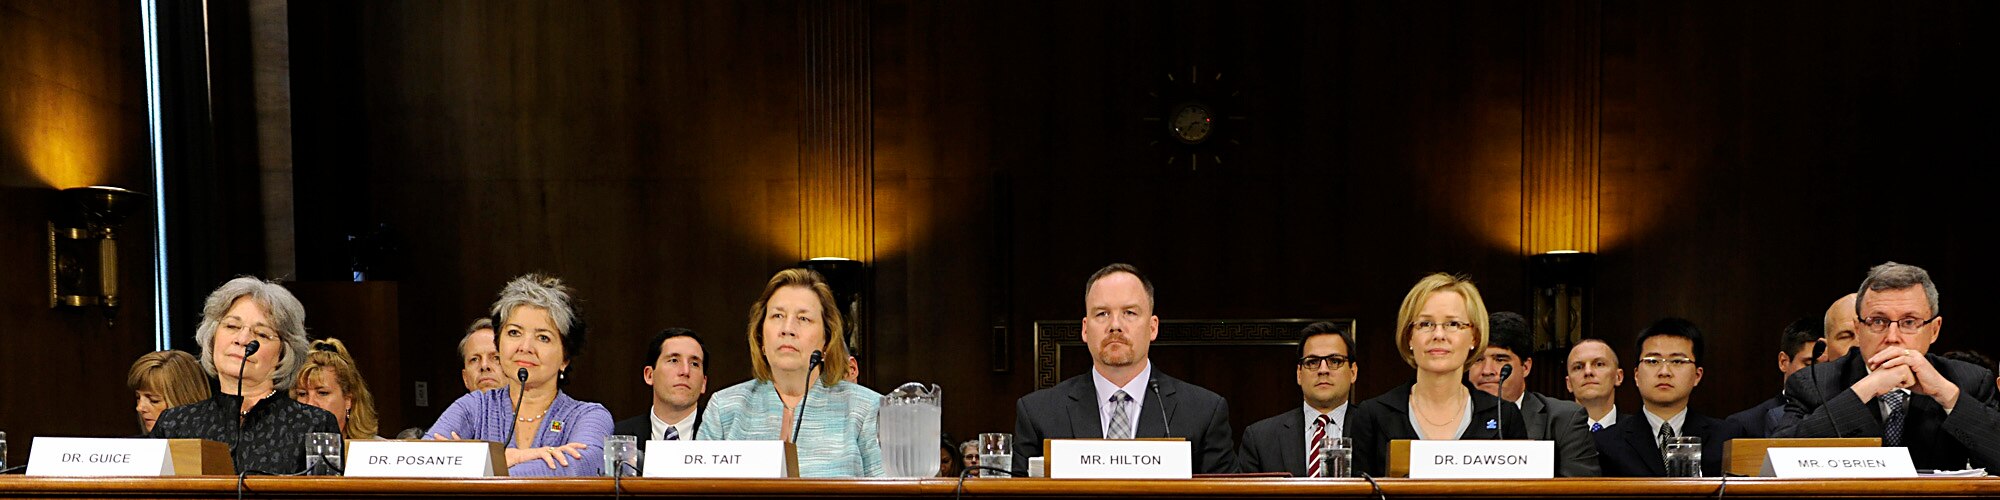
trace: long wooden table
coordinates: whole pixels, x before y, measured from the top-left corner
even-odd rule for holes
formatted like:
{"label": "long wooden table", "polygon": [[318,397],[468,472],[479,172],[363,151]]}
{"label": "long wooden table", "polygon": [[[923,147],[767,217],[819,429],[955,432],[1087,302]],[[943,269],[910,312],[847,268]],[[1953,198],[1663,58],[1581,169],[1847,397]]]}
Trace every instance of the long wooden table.
{"label": "long wooden table", "polygon": [[[1238,478],[1135,481],[1117,480],[970,479],[963,482],[947,479],[852,479],[703,480],[627,478],[617,483],[607,478],[382,479],[325,477],[247,477],[244,498],[467,497],[647,497],[818,498],[840,497],[971,498],[1166,498],[1378,498],[1375,488],[1365,480]],[[1381,496],[1388,498],[1489,498],[1608,497],[1653,498],[1735,497],[1776,498],[1839,497],[1912,498],[2000,496],[2000,478],[1936,478],[1853,480],[1784,480],[1763,478],[1689,479],[1682,480],[1609,478],[1534,480],[1441,480],[1377,479]],[[116,478],[25,477],[0,475],[0,498],[235,498],[237,478],[228,476]]]}

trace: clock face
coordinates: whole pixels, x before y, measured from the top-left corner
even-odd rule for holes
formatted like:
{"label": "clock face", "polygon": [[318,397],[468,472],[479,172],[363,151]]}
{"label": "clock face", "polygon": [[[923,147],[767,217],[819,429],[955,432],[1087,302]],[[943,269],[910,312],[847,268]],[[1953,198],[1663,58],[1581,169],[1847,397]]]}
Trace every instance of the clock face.
{"label": "clock face", "polygon": [[1170,135],[1180,142],[1187,144],[1199,144],[1206,140],[1214,129],[1214,123],[1211,111],[1205,106],[1199,103],[1188,103],[1180,106],[1171,113],[1168,123]]}

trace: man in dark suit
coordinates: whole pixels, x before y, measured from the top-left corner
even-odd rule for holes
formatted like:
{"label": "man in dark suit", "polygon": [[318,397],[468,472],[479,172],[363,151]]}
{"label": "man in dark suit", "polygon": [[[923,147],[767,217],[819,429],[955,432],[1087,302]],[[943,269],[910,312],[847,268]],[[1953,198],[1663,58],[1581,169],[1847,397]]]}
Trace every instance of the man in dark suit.
{"label": "man in dark suit", "polygon": [[[1526,380],[1533,368],[1533,335],[1524,317],[1511,311],[1491,314],[1489,321],[1491,331],[1488,345],[1466,373],[1467,380],[1478,389],[1515,404],[1520,409],[1529,439],[1554,441],[1559,463],[1556,473],[1560,477],[1596,477],[1601,475],[1596,446],[1586,423],[1589,419],[1582,406],[1526,390]],[[1507,377],[1500,376],[1510,366]]]}
{"label": "man in dark suit", "polygon": [[1857,293],[1857,345],[1853,351],[1834,360],[1809,367],[1787,380],[1785,411],[1788,425],[1775,431],[1776,437],[1881,437],[1885,446],[1906,446],[1917,469],[1960,470],[1970,465],[2000,474],[2000,411],[1995,411],[1995,381],[1989,369],[1927,353],[1943,328],[1936,286],[1922,268],[1890,262],[1872,268]]}
{"label": "man in dark suit", "polygon": [[695,438],[700,422],[699,397],[706,392],[705,347],[695,331],[683,328],[669,328],[657,334],[648,347],[648,358],[653,364],[642,368],[642,378],[652,389],[651,405],[648,413],[614,423],[613,435],[638,435],[642,451],[650,440],[691,440]]}
{"label": "man in dark suit", "polygon": [[1344,436],[1349,424],[1349,397],[1359,369],[1351,357],[1352,333],[1334,322],[1316,322],[1301,331],[1299,362],[1296,369],[1297,382],[1304,396],[1304,403],[1300,406],[1250,425],[1244,434],[1238,455],[1243,472],[1287,472],[1296,477],[1323,477],[1319,445]]}
{"label": "man in dark suit", "polygon": [[1662,441],[1669,437],[1693,436],[1702,439],[1702,474],[1706,477],[1720,477],[1723,446],[1727,441],[1741,436],[1742,431],[1734,424],[1695,413],[1686,407],[1692,391],[1701,382],[1703,371],[1699,364],[1703,350],[1703,334],[1692,322],[1678,318],[1665,318],[1654,323],[1638,334],[1640,358],[1634,370],[1643,405],[1636,418],[1621,419],[1618,423],[1595,434],[1604,475],[1614,477],[1666,477]]}
{"label": "man in dark suit", "polygon": [[1787,326],[1781,335],[1778,356],[1778,367],[1781,372],[1781,392],[1758,405],[1727,417],[1728,420],[1744,430],[1746,437],[1759,438],[1768,437],[1772,422],[1781,417],[1783,402],[1783,383],[1786,378],[1800,369],[1815,363],[1812,349],[1822,341],[1822,320],[1814,318],[1799,318]]}
{"label": "man in dark suit", "polygon": [[1585,409],[1587,429],[1594,433],[1616,424],[1622,418],[1629,418],[1631,414],[1620,414],[1616,406],[1616,390],[1625,382],[1625,370],[1621,368],[1615,351],[1601,339],[1584,339],[1571,347],[1566,360],[1567,370],[1565,378],[1566,387],[1575,399],[1575,403]]}
{"label": "man in dark suit", "polygon": [[1147,359],[1149,345],[1158,335],[1159,318],[1154,315],[1154,287],[1133,265],[1112,264],[1099,270],[1086,283],[1082,338],[1092,358],[1092,370],[1018,399],[1012,468],[1017,476],[1026,476],[1028,459],[1042,454],[1043,439],[1086,438],[1125,439],[1171,437],[1190,441],[1194,473],[1227,473],[1235,470],[1234,448],[1226,401],[1215,393],[1157,372]]}

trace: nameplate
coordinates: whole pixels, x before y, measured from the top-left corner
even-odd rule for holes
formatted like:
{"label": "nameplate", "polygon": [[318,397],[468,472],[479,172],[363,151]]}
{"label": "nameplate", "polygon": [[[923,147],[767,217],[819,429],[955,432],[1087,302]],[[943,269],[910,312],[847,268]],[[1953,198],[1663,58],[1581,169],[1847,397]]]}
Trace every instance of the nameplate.
{"label": "nameplate", "polygon": [[1191,443],[1180,439],[1105,440],[1099,439],[1053,439],[1046,442],[1045,462],[1049,479],[1187,479],[1192,477]]}
{"label": "nameplate", "polygon": [[347,444],[344,474],[349,477],[471,478],[478,477],[505,476],[507,468],[502,445],[496,442],[471,440],[349,440]]}
{"label": "nameplate", "polygon": [[661,478],[771,478],[796,477],[796,450],[791,443],[778,440],[719,441],[713,440],[654,440],[647,442],[643,463],[643,476]]}
{"label": "nameplate", "polygon": [[1414,440],[1409,442],[1409,477],[1430,479],[1553,479],[1556,465],[1553,441],[1505,440]]}
{"label": "nameplate", "polygon": [[174,474],[173,462],[169,460],[168,441],[163,439],[75,438],[51,437],[34,437],[27,475],[52,476],[161,476]]}
{"label": "nameplate", "polygon": [[1899,447],[1847,447],[1781,448],[1767,448],[1767,459],[1760,472],[1760,476],[1784,478],[1889,478],[1918,477],[1907,448]]}

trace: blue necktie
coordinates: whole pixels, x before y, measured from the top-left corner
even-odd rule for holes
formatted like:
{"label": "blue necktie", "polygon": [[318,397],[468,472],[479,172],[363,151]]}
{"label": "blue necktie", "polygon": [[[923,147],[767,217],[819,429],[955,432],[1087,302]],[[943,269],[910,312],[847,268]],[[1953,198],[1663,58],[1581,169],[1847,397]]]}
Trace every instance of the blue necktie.
{"label": "blue necktie", "polygon": [[672,441],[675,440],[679,440],[680,437],[675,427],[670,425],[666,429],[664,436],[664,440]]}
{"label": "blue necktie", "polygon": [[1883,394],[1882,397],[1889,410],[1889,414],[1884,423],[1884,445],[1893,447],[1902,445],[1903,426],[1906,415],[1906,402],[1907,394],[1899,390]]}
{"label": "blue necktie", "polygon": [[1590,432],[1596,432],[1602,430],[1603,426],[1601,423],[1590,423]]}

